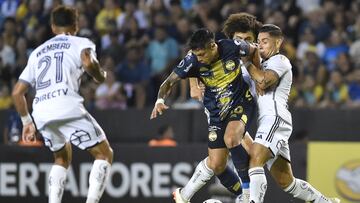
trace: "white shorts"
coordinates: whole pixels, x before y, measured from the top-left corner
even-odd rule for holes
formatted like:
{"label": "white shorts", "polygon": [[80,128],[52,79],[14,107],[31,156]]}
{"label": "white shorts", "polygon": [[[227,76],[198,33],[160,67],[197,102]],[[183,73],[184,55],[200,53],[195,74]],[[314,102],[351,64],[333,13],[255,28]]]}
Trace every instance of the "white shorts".
{"label": "white shorts", "polygon": [[64,146],[66,142],[70,142],[74,145],[83,150],[90,148],[101,142],[106,139],[105,133],[94,118],[90,114],[86,114],[84,117],[66,120],[58,121],[51,122],[45,125],[40,131],[44,139],[46,146],[50,148],[51,151],[58,151]]}
{"label": "white shorts", "polygon": [[273,158],[269,160],[266,164],[269,170],[270,170],[272,166],[276,159],[280,156],[290,162],[290,154],[288,141],[291,135],[292,131],[292,124],[284,121],[281,117],[277,116],[263,116],[259,121],[258,126],[259,124],[258,130],[255,137],[255,142],[260,144],[270,149],[273,156]]}

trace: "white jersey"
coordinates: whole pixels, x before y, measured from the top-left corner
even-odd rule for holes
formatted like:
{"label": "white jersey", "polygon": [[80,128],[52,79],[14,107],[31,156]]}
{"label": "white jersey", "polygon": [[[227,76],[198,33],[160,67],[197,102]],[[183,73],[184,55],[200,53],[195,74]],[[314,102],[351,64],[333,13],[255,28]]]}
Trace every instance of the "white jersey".
{"label": "white jersey", "polygon": [[277,86],[272,89],[267,91],[264,95],[258,97],[259,119],[265,116],[273,115],[281,117],[284,121],[290,124],[292,123],[291,113],[288,111],[288,107],[287,103],[292,83],[292,67],[288,58],[280,54],[278,54],[271,57],[267,60],[262,62],[261,66],[263,70],[271,70],[275,72],[279,77],[279,82]]}
{"label": "white jersey", "polygon": [[79,94],[80,79],[84,71],[82,67],[81,56],[81,51],[86,48],[92,48],[95,52],[95,44],[86,38],[79,37],[62,34],[50,39],[35,49],[30,56],[27,65],[20,76],[19,80],[28,83],[36,89],[36,94],[33,103],[33,110],[32,114],[39,130],[46,124],[53,121],[64,120],[71,118],[76,118],[84,116],[87,112],[83,105],[83,99]]}

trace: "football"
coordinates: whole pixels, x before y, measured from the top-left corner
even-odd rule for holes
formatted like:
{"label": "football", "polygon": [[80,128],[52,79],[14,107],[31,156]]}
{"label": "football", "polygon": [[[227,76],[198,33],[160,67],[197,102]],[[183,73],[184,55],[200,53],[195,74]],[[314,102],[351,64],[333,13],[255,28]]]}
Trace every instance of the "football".
{"label": "football", "polygon": [[207,200],[206,200],[202,203],[223,203],[219,200],[213,199],[209,199]]}

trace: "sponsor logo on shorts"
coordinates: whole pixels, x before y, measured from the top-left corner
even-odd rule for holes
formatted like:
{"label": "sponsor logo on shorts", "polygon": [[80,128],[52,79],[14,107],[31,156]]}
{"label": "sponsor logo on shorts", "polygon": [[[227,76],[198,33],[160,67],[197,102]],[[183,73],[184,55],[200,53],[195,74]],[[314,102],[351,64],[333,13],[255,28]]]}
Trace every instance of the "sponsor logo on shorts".
{"label": "sponsor logo on shorts", "polygon": [[353,160],[344,164],[337,170],[335,180],[336,189],[341,196],[347,200],[356,202],[360,201],[360,160]]}

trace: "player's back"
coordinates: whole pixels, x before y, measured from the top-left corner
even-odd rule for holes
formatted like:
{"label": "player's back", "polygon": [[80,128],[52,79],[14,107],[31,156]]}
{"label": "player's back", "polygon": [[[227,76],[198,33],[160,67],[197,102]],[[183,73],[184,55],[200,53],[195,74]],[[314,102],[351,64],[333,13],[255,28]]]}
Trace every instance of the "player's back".
{"label": "player's back", "polygon": [[288,110],[288,106],[287,104],[290,91],[292,83],[292,67],[289,60],[283,55],[278,54],[271,57],[267,60],[261,63],[264,70],[271,70],[275,72],[279,77],[279,81],[277,85],[266,91],[264,95],[258,97],[259,111],[259,118],[265,115],[273,115],[280,116],[284,120],[289,123],[291,123],[291,115]]}
{"label": "player's back", "polygon": [[27,81],[36,89],[36,94],[33,103],[33,115],[38,128],[41,128],[45,124],[52,121],[61,120],[80,117],[84,115],[86,111],[83,105],[83,99],[79,94],[80,78],[84,71],[82,68],[81,55],[81,51],[85,48],[91,48],[95,50],[95,46],[89,39],[74,36],[61,34],[50,39],[34,50],[30,56],[27,66],[20,77],[20,79]]}

